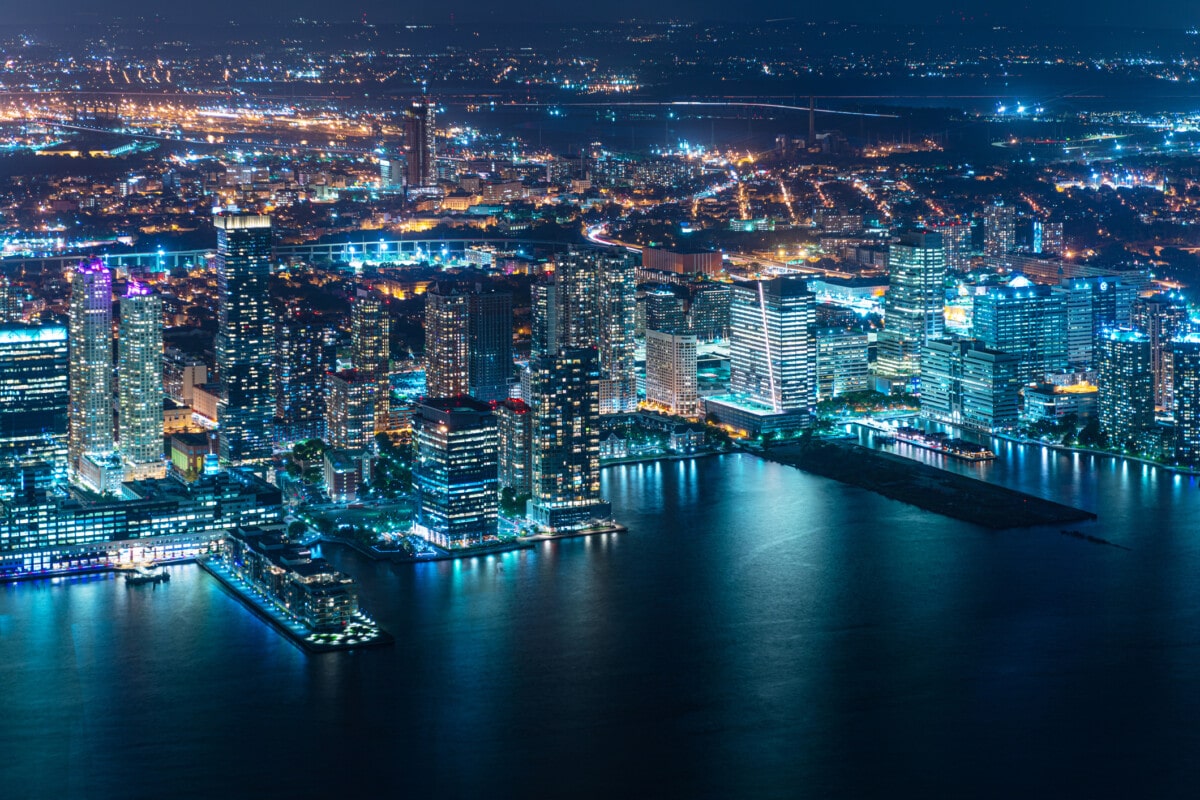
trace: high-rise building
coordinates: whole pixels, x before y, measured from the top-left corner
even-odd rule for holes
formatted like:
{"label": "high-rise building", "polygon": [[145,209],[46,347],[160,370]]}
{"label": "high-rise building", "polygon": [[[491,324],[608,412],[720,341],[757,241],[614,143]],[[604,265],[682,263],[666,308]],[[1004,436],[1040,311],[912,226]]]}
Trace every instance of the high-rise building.
{"label": "high-rise building", "polygon": [[1032,240],[1031,251],[1036,254],[1061,255],[1064,251],[1063,224],[1059,222],[1044,222],[1040,220],[1034,220],[1032,224]]}
{"label": "high-rise building", "polygon": [[1091,277],[1064,280],[1058,290],[1066,297],[1067,313],[1068,368],[1079,373],[1096,367],[1095,344],[1100,333],[1108,329],[1127,327],[1132,324],[1132,308],[1137,295],[1137,287],[1116,277]]}
{"label": "high-rise building", "polygon": [[1020,359],[1019,378],[1022,384],[1042,382],[1049,375],[1062,372],[1067,367],[1067,313],[1066,298],[1051,287],[1033,284],[1019,275],[1005,286],[989,287],[973,297],[972,333],[985,347],[1014,355]]}
{"label": "high-rise building", "polygon": [[581,526],[593,519],[610,517],[612,507],[600,497],[600,372],[595,348],[566,348],[551,356],[541,356],[530,361],[532,430],[530,519],[541,526],[553,529],[564,529]]}
{"label": "high-rise building", "polygon": [[1099,389],[1098,402],[1098,414],[1101,430],[1108,435],[1110,444],[1117,447],[1126,447],[1154,425],[1154,386],[1151,365],[1151,350],[1149,337],[1143,333],[1127,329],[1103,331],[1098,338],[1097,384]]}
{"label": "high-rise building", "polygon": [[208,379],[208,368],[204,361],[172,348],[167,348],[164,352],[164,373],[163,377],[164,391],[169,398],[189,407],[192,402],[195,387],[205,384]]}
{"label": "high-rise building", "polygon": [[426,396],[435,399],[469,394],[470,296],[462,287],[450,282],[439,282],[429,286],[425,294],[425,352]]}
{"label": "high-rise building", "polygon": [[556,257],[554,274],[556,287],[555,296],[557,311],[556,317],[560,347],[598,347],[601,322],[599,318],[600,274],[609,259],[599,251],[573,249]]}
{"label": "high-rise building", "polygon": [[558,286],[553,280],[539,280],[531,284],[531,357],[554,355],[561,345],[561,334],[558,319]]}
{"label": "high-rise building", "polygon": [[360,288],[351,306],[352,350],[352,366],[361,373],[374,378],[378,386],[375,399],[375,433],[384,432],[390,428],[390,402],[391,396],[390,373],[390,319],[386,307],[380,298]]}
{"label": "high-rise building", "polygon": [[970,267],[971,249],[971,227],[969,223],[956,219],[941,222],[931,227],[942,237],[947,269],[952,272],[964,272]]}
{"label": "high-rise building", "polygon": [[739,282],[734,284],[731,297],[730,358],[730,394],[771,408],[775,413],[811,409],[816,403],[816,350],[813,332],[815,316],[815,297],[800,277],[788,276],[765,281]]}
{"label": "high-rise building", "polygon": [[1016,356],[989,349],[977,341],[943,339],[927,342],[922,353],[922,389],[920,401],[921,416],[931,419],[989,433],[1015,428],[1018,421],[1018,397],[1020,386],[1018,379],[1019,360]]}
{"label": "high-rise building", "polygon": [[163,299],[148,286],[131,279],[120,302],[120,322],[118,340],[118,447],[126,480],[166,477],[163,412]]}
{"label": "high-rise building", "polygon": [[272,245],[271,221],[269,216],[230,214],[216,217],[217,243],[216,269],[217,273],[219,327],[216,339],[216,362],[219,380],[223,387],[218,409],[220,460],[228,464],[263,460],[271,457],[275,408],[272,367],[275,343],[274,316],[269,297]]}
{"label": "high-rise building", "polygon": [[433,109],[425,99],[414,100],[406,114],[404,122],[407,184],[411,188],[436,186],[436,141],[434,121],[435,114]]}
{"label": "high-rise building", "polygon": [[427,399],[418,406],[414,420],[416,455],[413,474],[417,495],[418,524],[424,535],[435,543],[444,547],[471,546],[496,535],[498,512],[498,462],[499,440],[496,420],[487,404],[465,397]]}
{"label": "high-rise building", "polygon": [[889,287],[885,300],[885,325],[878,337],[876,371],[891,378],[910,378],[920,374],[920,351],[926,340],[942,338],[944,330],[946,263],[942,235],[929,231],[915,231],[903,235],[900,241],[890,247],[888,255]]}
{"label": "high-rise building", "polygon": [[508,397],[514,369],[512,355],[513,317],[511,292],[485,291],[483,286],[477,285],[469,298],[468,338],[469,342],[468,369],[468,394],[481,401],[499,401]]}
{"label": "high-rise building", "polygon": [[1135,298],[1132,306],[1131,319],[1133,326],[1147,335],[1151,346],[1151,361],[1155,387],[1155,407],[1170,413],[1174,407],[1171,352],[1170,343],[1184,334],[1188,324],[1188,313],[1186,303],[1163,293],[1151,296]]}
{"label": "high-rise building", "polygon": [[114,451],[113,402],[112,275],[98,258],[78,265],[73,274],[69,315],[70,385],[69,433],[69,462],[71,470],[77,470],[84,455],[108,456]]}
{"label": "high-rise building", "polygon": [[690,332],[697,336],[699,341],[725,340],[729,334],[731,286],[727,283],[708,281],[696,281],[687,284],[689,296],[687,312],[687,323]]}
{"label": "high-rise building", "polygon": [[375,433],[375,403],[377,384],[373,377],[352,369],[339,372],[327,372],[326,377],[326,395],[325,399],[326,417],[326,437],[330,447],[345,450],[367,449],[372,445]]}
{"label": "high-rise building", "polygon": [[521,399],[507,399],[495,405],[494,412],[498,422],[499,442],[499,488],[510,489],[517,496],[529,496],[531,489],[532,412],[529,405]]}
{"label": "high-rise building", "polygon": [[313,438],[325,438],[325,373],[335,365],[335,351],[332,331],[319,317],[291,308],[284,308],[280,314],[275,331],[276,344],[273,364],[275,401],[274,422],[276,444],[283,445]]}
{"label": "high-rise building", "polygon": [[646,330],[646,402],[653,407],[674,415],[691,417],[699,414],[699,404],[697,366],[697,338],[691,334]]}
{"label": "high-rise building", "polygon": [[1192,333],[1177,339],[1169,344],[1174,375],[1173,408],[1175,423],[1175,458],[1177,463],[1190,466],[1200,465],[1200,335]]}
{"label": "high-rise building", "polygon": [[68,363],[68,329],[57,325],[37,326],[12,323],[0,325],[0,499],[9,500],[23,488],[23,468],[40,464],[47,465],[50,479],[56,483],[65,480],[67,473]]}
{"label": "high-rise building", "polygon": [[645,312],[645,323],[644,330],[671,333],[682,333],[688,331],[683,300],[670,288],[665,285],[648,289],[643,300]]}
{"label": "high-rise building", "polygon": [[868,337],[865,331],[836,327],[817,328],[815,332],[816,360],[816,392],[818,401],[833,399],[847,393],[867,390],[869,386]]}
{"label": "high-rise building", "polygon": [[1016,221],[1015,208],[998,201],[986,208],[984,213],[985,227],[984,251],[993,266],[1006,264],[1010,254],[1016,247]]}

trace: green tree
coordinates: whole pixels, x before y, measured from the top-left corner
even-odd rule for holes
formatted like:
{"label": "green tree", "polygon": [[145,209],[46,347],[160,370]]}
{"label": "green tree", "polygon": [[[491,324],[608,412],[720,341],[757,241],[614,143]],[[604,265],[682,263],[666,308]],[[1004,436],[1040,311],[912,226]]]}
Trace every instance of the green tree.
{"label": "green tree", "polygon": [[303,522],[298,520],[292,522],[288,527],[287,531],[290,538],[298,538],[304,535],[307,530],[307,525]]}

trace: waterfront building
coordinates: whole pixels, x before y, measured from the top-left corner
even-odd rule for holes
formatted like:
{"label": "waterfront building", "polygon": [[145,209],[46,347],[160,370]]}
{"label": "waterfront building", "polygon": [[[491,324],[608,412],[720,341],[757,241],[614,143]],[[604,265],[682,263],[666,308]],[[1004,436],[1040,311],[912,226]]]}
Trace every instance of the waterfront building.
{"label": "waterfront building", "polygon": [[351,503],[356,501],[369,476],[369,460],[361,450],[345,450],[329,448],[322,454],[322,468],[326,493],[333,503]]}
{"label": "waterfront building", "polygon": [[413,101],[404,118],[406,169],[406,178],[409,189],[436,186],[436,155],[435,114],[433,107],[423,98]]}
{"label": "waterfront building", "polygon": [[1129,327],[1132,323],[1132,308],[1138,292],[1137,286],[1116,277],[1102,276],[1064,279],[1058,290],[1067,297],[1067,324],[1068,368],[1077,373],[1096,369],[1096,342],[1099,335],[1107,329]]}
{"label": "waterfront building", "polygon": [[0,500],[10,500],[25,487],[26,467],[43,464],[47,480],[59,484],[67,477],[68,371],[68,329],[55,325],[40,326],[11,323],[0,325]]}
{"label": "waterfront building", "polygon": [[274,428],[275,443],[281,446],[312,438],[326,438],[325,419],[325,373],[334,366],[335,359],[332,332],[318,317],[306,314],[294,308],[287,308],[281,314],[275,329],[275,347],[273,388],[275,395]]}
{"label": "waterfront building", "polygon": [[903,235],[899,241],[891,246],[888,253],[889,286],[885,301],[884,329],[878,334],[876,372],[889,379],[905,379],[920,375],[920,350],[926,341],[941,338],[944,332],[944,318],[946,267],[945,250],[941,234],[933,231],[914,231]]}
{"label": "waterfront building", "polygon": [[218,376],[223,388],[218,410],[220,460],[226,464],[265,460],[271,456],[275,407],[272,370],[275,342],[274,319],[269,297],[272,245],[271,218],[264,215],[229,214],[216,217],[217,247],[218,332],[216,339],[216,359]]}
{"label": "waterfront building", "polygon": [[973,298],[972,335],[988,348],[1015,355],[1020,360],[1019,379],[1022,384],[1041,382],[1049,375],[1063,371],[1067,365],[1066,321],[1067,317],[1066,297],[1051,287],[1036,285],[1019,275],[1004,286],[987,287]]}
{"label": "waterfront building", "polygon": [[1163,294],[1156,294],[1149,297],[1138,297],[1132,303],[1131,320],[1134,327],[1146,334],[1150,341],[1151,351],[1151,363],[1154,379],[1156,409],[1171,413],[1174,407],[1171,348],[1169,343],[1187,333],[1188,315],[1186,303],[1182,300]]}
{"label": "waterfront building", "polygon": [[114,451],[113,404],[112,278],[110,271],[98,258],[78,264],[72,275],[69,313],[70,395],[69,418],[69,466],[76,473],[84,455],[108,456]]}
{"label": "waterfront building", "polygon": [[414,421],[416,456],[413,473],[417,496],[417,519],[420,532],[431,541],[443,547],[472,546],[496,535],[498,514],[498,466],[499,438],[496,419],[488,405],[466,396],[451,398],[430,398],[418,405]]}
{"label": "waterfront building", "polygon": [[497,421],[499,440],[498,472],[500,489],[510,489],[517,497],[530,495],[532,467],[531,461],[532,445],[532,424],[533,416],[529,405],[523,400],[511,398],[496,404],[494,410]]}
{"label": "waterfront building", "polygon": [[730,362],[730,394],[773,408],[777,412],[808,410],[816,403],[816,351],[813,333],[815,314],[815,298],[800,277],[788,276],[765,281],[735,282],[731,297]]}
{"label": "waterfront building", "polygon": [[377,434],[390,429],[390,319],[386,307],[381,298],[366,290],[359,289],[351,304],[351,332],[352,350],[351,361],[354,368],[364,375],[373,378],[377,383],[374,430]]}
{"label": "waterfront building", "polygon": [[1175,423],[1175,459],[1177,463],[1193,467],[1200,465],[1200,335],[1193,333],[1177,339],[1169,344],[1174,381],[1173,408]]}
{"label": "waterfront building", "polygon": [[1110,444],[1116,447],[1127,447],[1154,425],[1154,389],[1149,337],[1140,332],[1125,329],[1104,331],[1098,339],[1097,381],[1099,390],[1098,399],[1098,416],[1101,429],[1108,435]]}
{"label": "waterfront building", "polygon": [[925,418],[990,433],[1014,428],[1018,422],[1019,360],[1016,356],[991,349],[977,341],[942,339],[927,342],[922,352],[922,391],[920,401],[920,413]]}
{"label": "waterfront building", "polygon": [[283,519],[279,490],[240,468],[205,476],[190,484],[173,477],[127,482],[121,486],[121,497],[92,501],[49,497],[40,492],[4,503],[0,515],[0,576],[9,577],[73,571],[191,557],[206,551],[230,529],[242,525],[277,523]]}
{"label": "waterfront building", "polygon": [[375,401],[377,390],[377,383],[374,378],[353,369],[326,373],[325,422],[327,443],[333,448],[350,450],[367,449],[373,446],[375,426]]}
{"label": "waterfront building", "polygon": [[1024,402],[1021,415],[1021,421],[1029,424],[1047,421],[1058,422],[1068,417],[1072,417],[1080,424],[1088,422],[1096,417],[1098,389],[1095,385],[1084,383],[1069,384],[1064,386],[1050,383],[1041,383],[1024,388]]}
{"label": "waterfront building", "polygon": [[484,401],[499,401],[507,398],[514,371],[512,355],[513,323],[512,294],[504,291],[485,291],[484,287],[477,285],[469,298],[469,312],[468,333],[469,344],[468,367],[468,392],[472,397]]}
{"label": "waterfront building", "polygon": [[645,392],[647,405],[670,414],[689,417],[696,416],[699,412],[697,365],[697,339],[695,335],[654,330],[646,330],[646,375]]}
{"label": "waterfront building", "polygon": [[163,405],[163,313],[162,298],[145,284],[130,279],[120,303],[120,322],[118,340],[118,439],[125,480],[165,477]]}
{"label": "waterfront building", "polygon": [[554,355],[535,358],[530,363],[530,405],[532,414],[531,497],[528,506],[528,517],[537,524],[555,530],[582,526],[592,519],[607,519],[611,514],[611,506],[601,498],[599,453],[600,433],[600,371],[595,348],[567,348]]}
{"label": "waterfront building", "polygon": [[816,349],[816,398],[818,402],[835,398],[847,393],[868,390],[870,381],[868,355],[868,336],[865,331],[836,327],[816,328],[814,337]]}

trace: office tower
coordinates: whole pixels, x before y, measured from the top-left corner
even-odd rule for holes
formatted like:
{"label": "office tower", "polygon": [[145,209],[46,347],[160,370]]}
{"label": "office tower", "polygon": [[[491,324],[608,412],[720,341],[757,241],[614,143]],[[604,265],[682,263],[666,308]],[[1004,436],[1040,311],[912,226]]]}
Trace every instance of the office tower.
{"label": "office tower", "polygon": [[1101,333],[1097,343],[1098,354],[1097,381],[1099,390],[1098,411],[1100,427],[1108,435],[1111,446],[1123,448],[1135,447],[1139,435],[1154,426],[1154,385],[1151,367],[1151,350],[1149,337],[1140,332],[1129,330],[1109,330]]}
{"label": "office tower", "polygon": [[538,280],[531,285],[531,356],[535,357],[555,354],[561,346],[561,337],[558,319],[558,287],[553,280]]}
{"label": "office tower", "polygon": [[472,397],[484,401],[499,401],[507,398],[513,374],[512,346],[513,328],[512,296],[510,292],[486,291],[478,285],[469,297],[469,312],[468,333],[469,345],[468,368],[468,392]]}
{"label": "office tower", "polygon": [[1095,367],[1095,343],[1098,335],[1107,329],[1127,327],[1132,324],[1132,308],[1137,295],[1137,287],[1114,277],[1065,279],[1059,288],[1060,292],[1066,296],[1067,310],[1068,367],[1074,371],[1088,371]]}
{"label": "office tower", "polygon": [[399,159],[391,154],[380,156],[378,160],[380,175],[380,188],[384,190],[393,189],[403,186],[404,182],[404,172]]}
{"label": "office tower", "polygon": [[269,296],[272,233],[270,217],[263,215],[235,215],[216,216],[217,244],[216,270],[217,274],[219,325],[215,346],[218,377],[223,387],[218,409],[220,461],[227,464],[267,459],[271,456],[275,400],[272,382],[272,366],[275,343],[274,318]]}
{"label": "office tower", "polygon": [[494,412],[497,419],[499,438],[499,488],[510,489],[518,497],[530,495],[531,489],[531,479],[532,415],[530,407],[525,401],[518,399],[507,399],[495,405]]}
{"label": "office tower", "polygon": [[980,294],[975,294],[973,303],[972,334],[986,347],[1015,355],[1020,359],[1019,378],[1022,384],[1041,382],[1049,375],[1062,372],[1067,367],[1067,313],[1066,298],[1052,287],[1035,285],[1019,275],[1003,287],[989,287]]}
{"label": "office tower", "polygon": [[866,331],[836,327],[824,327],[815,330],[816,361],[816,401],[829,400],[850,392],[866,391],[869,387],[868,338]]}
{"label": "office tower", "polygon": [[469,394],[469,344],[470,296],[461,287],[449,282],[440,282],[430,285],[425,294],[425,350],[426,396],[434,398],[452,397]]}
{"label": "office tower", "polygon": [[922,353],[922,388],[919,411],[923,417],[989,433],[1015,428],[1018,422],[1019,360],[1016,356],[987,348],[979,341],[942,339],[927,342]]}
{"label": "office tower", "polygon": [[713,341],[727,339],[729,334],[731,288],[729,284],[706,281],[688,283],[689,299],[687,313],[687,323],[690,332],[697,336],[699,341]]}
{"label": "office tower", "polygon": [[286,308],[281,311],[276,325],[273,389],[275,393],[274,427],[276,444],[284,445],[312,438],[326,438],[325,418],[325,373],[335,366],[333,332],[320,318],[294,308]]}
{"label": "office tower", "polygon": [[1131,319],[1133,326],[1147,335],[1151,346],[1151,361],[1155,387],[1155,407],[1170,413],[1173,407],[1173,398],[1171,368],[1172,364],[1170,342],[1184,334],[1188,325],[1188,315],[1186,303],[1164,294],[1157,294],[1150,297],[1136,298],[1132,304]]}
{"label": "office tower", "polygon": [[126,480],[165,477],[163,406],[163,299],[148,286],[131,279],[120,301],[120,320],[118,340],[118,447]]}
{"label": "office tower", "polygon": [[424,100],[414,100],[405,117],[406,180],[410,188],[436,186],[436,145],[434,121],[434,109]]}
{"label": "office tower", "polygon": [[1016,246],[1016,225],[1015,208],[998,201],[985,209],[985,237],[984,252],[993,266],[1006,264],[1010,253]]}
{"label": "office tower", "polygon": [[765,281],[734,283],[731,298],[730,358],[730,390],[732,395],[769,407],[775,412],[810,409],[815,403],[816,353],[813,331],[815,312],[815,298],[801,278],[791,276]]}
{"label": "office tower", "polygon": [[885,300],[885,325],[878,337],[876,371],[890,378],[910,378],[920,373],[920,349],[926,341],[943,337],[944,327],[946,263],[942,237],[938,232],[916,231],[905,234],[898,243],[891,245],[888,255],[889,287]]}
{"label": "office tower", "polygon": [[1174,388],[1172,409],[1175,421],[1175,458],[1177,463],[1192,466],[1200,465],[1200,335],[1189,334],[1169,343],[1173,373]]}
{"label": "office tower", "polygon": [[352,369],[339,372],[327,372],[326,377],[326,438],[330,447],[338,449],[366,449],[373,444],[375,427],[375,403],[377,384],[373,377]]}
{"label": "office tower", "polygon": [[598,348],[602,376],[600,407],[601,414],[629,413],[636,411],[638,402],[635,357],[635,329],[636,299],[635,260],[626,256],[600,258],[600,288],[598,313],[599,329]]}
{"label": "office tower", "polygon": [[47,465],[51,482],[61,483],[67,476],[68,378],[68,329],[55,325],[39,326],[10,323],[0,326],[0,499],[11,500],[22,488],[23,468],[41,464]]}
{"label": "office tower", "polygon": [[360,288],[351,304],[352,354],[351,360],[354,368],[363,374],[375,378],[377,385],[375,404],[375,433],[384,432],[390,428],[390,404],[391,396],[390,373],[390,318],[386,307],[379,297]]}
{"label": "office tower", "polygon": [[468,397],[427,399],[418,405],[414,421],[416,452],[413,474],[417,495],[417,512],[418,524],[427,538],[444,547],[471,546],[496,535],[498,510],[498,462],[499,440],[496,420],[487,404]]}
{"label": "office tower", "polygon": [[691,417],[699,413],[697,366],[697,340],[695,335],[648,330],[646,334],[646,382],[645,386],[646,402],[651,406],[670,414]]}
{"label": "office tower", "polygon": [[73,274],[69,315],[70,383],[69,438],[69,464],[71,470],[78,470],[80,460],[86,455],[106,456],[114,451],[113,401],[112,275],[98,258],[78,265]]}
{"label": "office tower", "polygon": [[645,322],[644,330],[673,333],[682,333],[688,330],[683,300],[676,295],[669,287],[661,286],[649,289],[644,296]]}
{"label": "office tower", "polygon": [[530,362],[532,431],[530,520],[551,530],[578,527],[593,519],[610,517],[612,507],[601,499],[599,454],[600,434],[600,372],[595,348],[565,348],[555,355],[537,357]]}

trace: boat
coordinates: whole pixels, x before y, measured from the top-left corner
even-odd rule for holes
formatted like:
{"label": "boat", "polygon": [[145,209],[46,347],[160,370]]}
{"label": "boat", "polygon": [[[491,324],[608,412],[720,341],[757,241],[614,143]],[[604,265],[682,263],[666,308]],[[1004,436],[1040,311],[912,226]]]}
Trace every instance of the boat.
{"label": "boat", "polygon": [[156,584],[162,582],[170,581],[170,574],[164,569],[160,569],[156,571],[151,570],[145,567],[135,567],[133,571],[127,573],[125,579],[127,584],[132,585]]}

